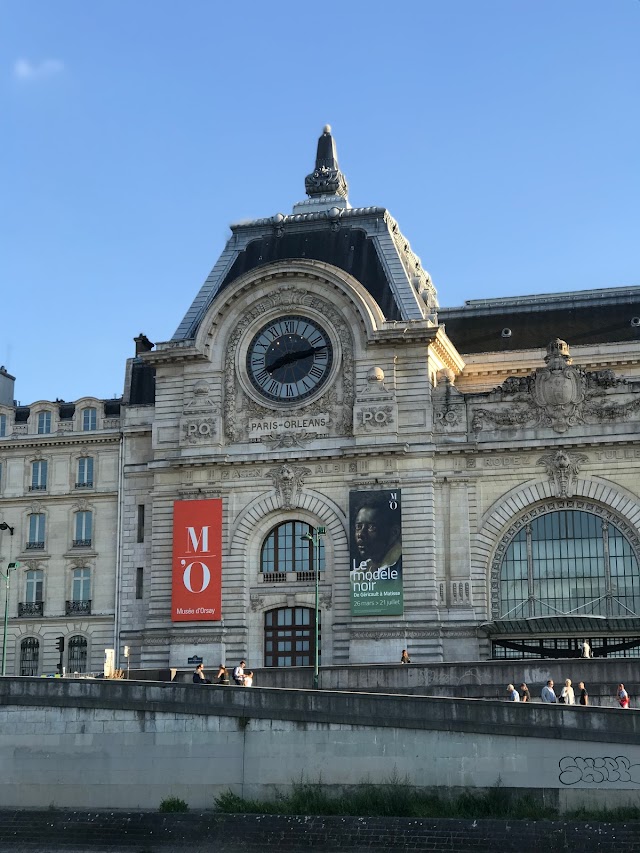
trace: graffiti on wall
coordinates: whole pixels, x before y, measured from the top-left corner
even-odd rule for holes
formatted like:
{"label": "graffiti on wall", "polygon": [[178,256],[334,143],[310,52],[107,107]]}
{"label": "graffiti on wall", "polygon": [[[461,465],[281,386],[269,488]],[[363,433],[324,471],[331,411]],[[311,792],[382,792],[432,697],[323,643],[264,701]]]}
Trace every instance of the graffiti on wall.
{"label": "graffiti on wall", "polygon": [[559,765],[560,771],[559,780],[563,785],[570,786],[580,782],[588,784],[625,783],[632,783],[640,785],[640,764],[632,764],[628,758],[623,756],[613,757],[567,757],[560,759]]}

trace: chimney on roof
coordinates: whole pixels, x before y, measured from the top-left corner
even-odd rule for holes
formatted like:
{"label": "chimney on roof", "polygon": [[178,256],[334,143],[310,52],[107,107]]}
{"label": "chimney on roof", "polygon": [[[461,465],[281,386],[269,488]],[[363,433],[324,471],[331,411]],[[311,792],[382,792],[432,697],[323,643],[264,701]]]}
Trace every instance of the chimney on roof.
{"label": "chimney on roof", "polygon": [[14,389],[15,377],[9,374],[4,366],[0,366],[0,405],[10,407],[14,406]]}
{"label": "chimney on roof", "polygon": [[137,357],[143,353],[151,351],[155,344],[150,341],[144,333],[140,333],[134,340],[136,347],[135,353]]}

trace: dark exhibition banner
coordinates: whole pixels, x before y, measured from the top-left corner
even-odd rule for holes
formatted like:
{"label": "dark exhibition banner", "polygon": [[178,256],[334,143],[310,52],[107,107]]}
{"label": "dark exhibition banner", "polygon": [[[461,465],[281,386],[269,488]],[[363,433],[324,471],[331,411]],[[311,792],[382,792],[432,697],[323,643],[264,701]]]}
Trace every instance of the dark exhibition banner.
{"label": "dark exhibition banner", "polygon": [[388,491],[350,491],[350,592],[351,614],[355,616],[366,615],[403,615],[401,508],[401,491],[397,489]]}

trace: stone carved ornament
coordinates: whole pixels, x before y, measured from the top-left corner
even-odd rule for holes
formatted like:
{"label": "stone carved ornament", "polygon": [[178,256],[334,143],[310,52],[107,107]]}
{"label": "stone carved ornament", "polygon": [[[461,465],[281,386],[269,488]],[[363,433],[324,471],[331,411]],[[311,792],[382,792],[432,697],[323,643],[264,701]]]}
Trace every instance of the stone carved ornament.
{"label": "stone carved ornament", "polygon": [[454,388],[455,374],[453,370],[446,368],[438,371],[436,388],[433,395],[433,420],[435,432],[442,433],[461,429],[465,413],[464,397]]}
{"label": "stone carved ornament", "polygon": [[558,433],[566,432],[570,427],[588,422],[603,422],[619,420],[629,416],[632,412],[640,408],[640,396],[623,403],[607,403],[602,401],[609,389],[627,386],[625,380],[618,379],[612,370],[589,371],[573,366],[568,344],[559,338],[549,344],[545,358],[546,366],[525,377],[510,377],[493,393],[500,395],[501,401],[506,397],[510,397],[509,402],[517,404],[505,409],[478,408],[474,410],[471,428],[473,432],[481,432],[487,421],[496,428],[531,427],[550,427]]}
{"label": "stone carved ornament", "polygon": [[298,505],[298,497],[304,481],[304,477],[311,473],[311,469],[299,466],[290,466],[285,464],[275,468],[269,469],[266,473],[273,481],[275,489],[279,494],[280,504],[282,509],[292,509]]}
{"label": "stone carved ornament", "polygon": [[[238,387],[235,365],[237,349],[249,325],[264,314],[276,308],[287,310],[313,308],[332,324],[342,345],[342,362],[340,374],[342,379],[342,407],[338,403],[335,388],[331,388],[314,404],[317,411],[326,412],[335,426],[337,434],[348,435],[352,434],[352,414],[354,395],[354,370],[351,335],[339,312],[328,302],[301,288],[291,285],[278,288],[263,298],[241,317],[230,339],[226,352],[224,386],[224,403],[225,435],[229,442],[241,441],[243,437],[241,425],[237,422],[239,413],[250,411],[252,415],[265,417],[273,415],[273,409],[260,406],[238,389],[241,399],[237,400],[236,391]],[[302,409],[282,410],[282,414],[294,416],[313,411],[305,405]],[[303,437],[292,435],[291,447],[300,443]],[[267,443],[270,439],[277,444],[282,436],[267,436]]]}
{"label": "stone carved ornament", "polygon": [[579,472],[581,464],[589,460],[585,454],[572,454],[562,449],[543,455],[536,463],[545,465],[546,470],[555,492],[555,496],[561,498],[572,497],[574,493],[575,481]]}

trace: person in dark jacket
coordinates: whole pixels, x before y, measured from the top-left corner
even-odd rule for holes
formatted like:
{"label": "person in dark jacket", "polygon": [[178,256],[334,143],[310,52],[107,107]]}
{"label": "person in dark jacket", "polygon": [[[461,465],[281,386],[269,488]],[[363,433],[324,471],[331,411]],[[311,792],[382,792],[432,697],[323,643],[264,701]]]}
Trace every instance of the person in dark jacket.
{"label": "person in dark jacket", "polygon": [[198,664],[193,674],[193,680],[192,678],[194,684],[211,684],[211,681],[205,677],[203,664]]}

